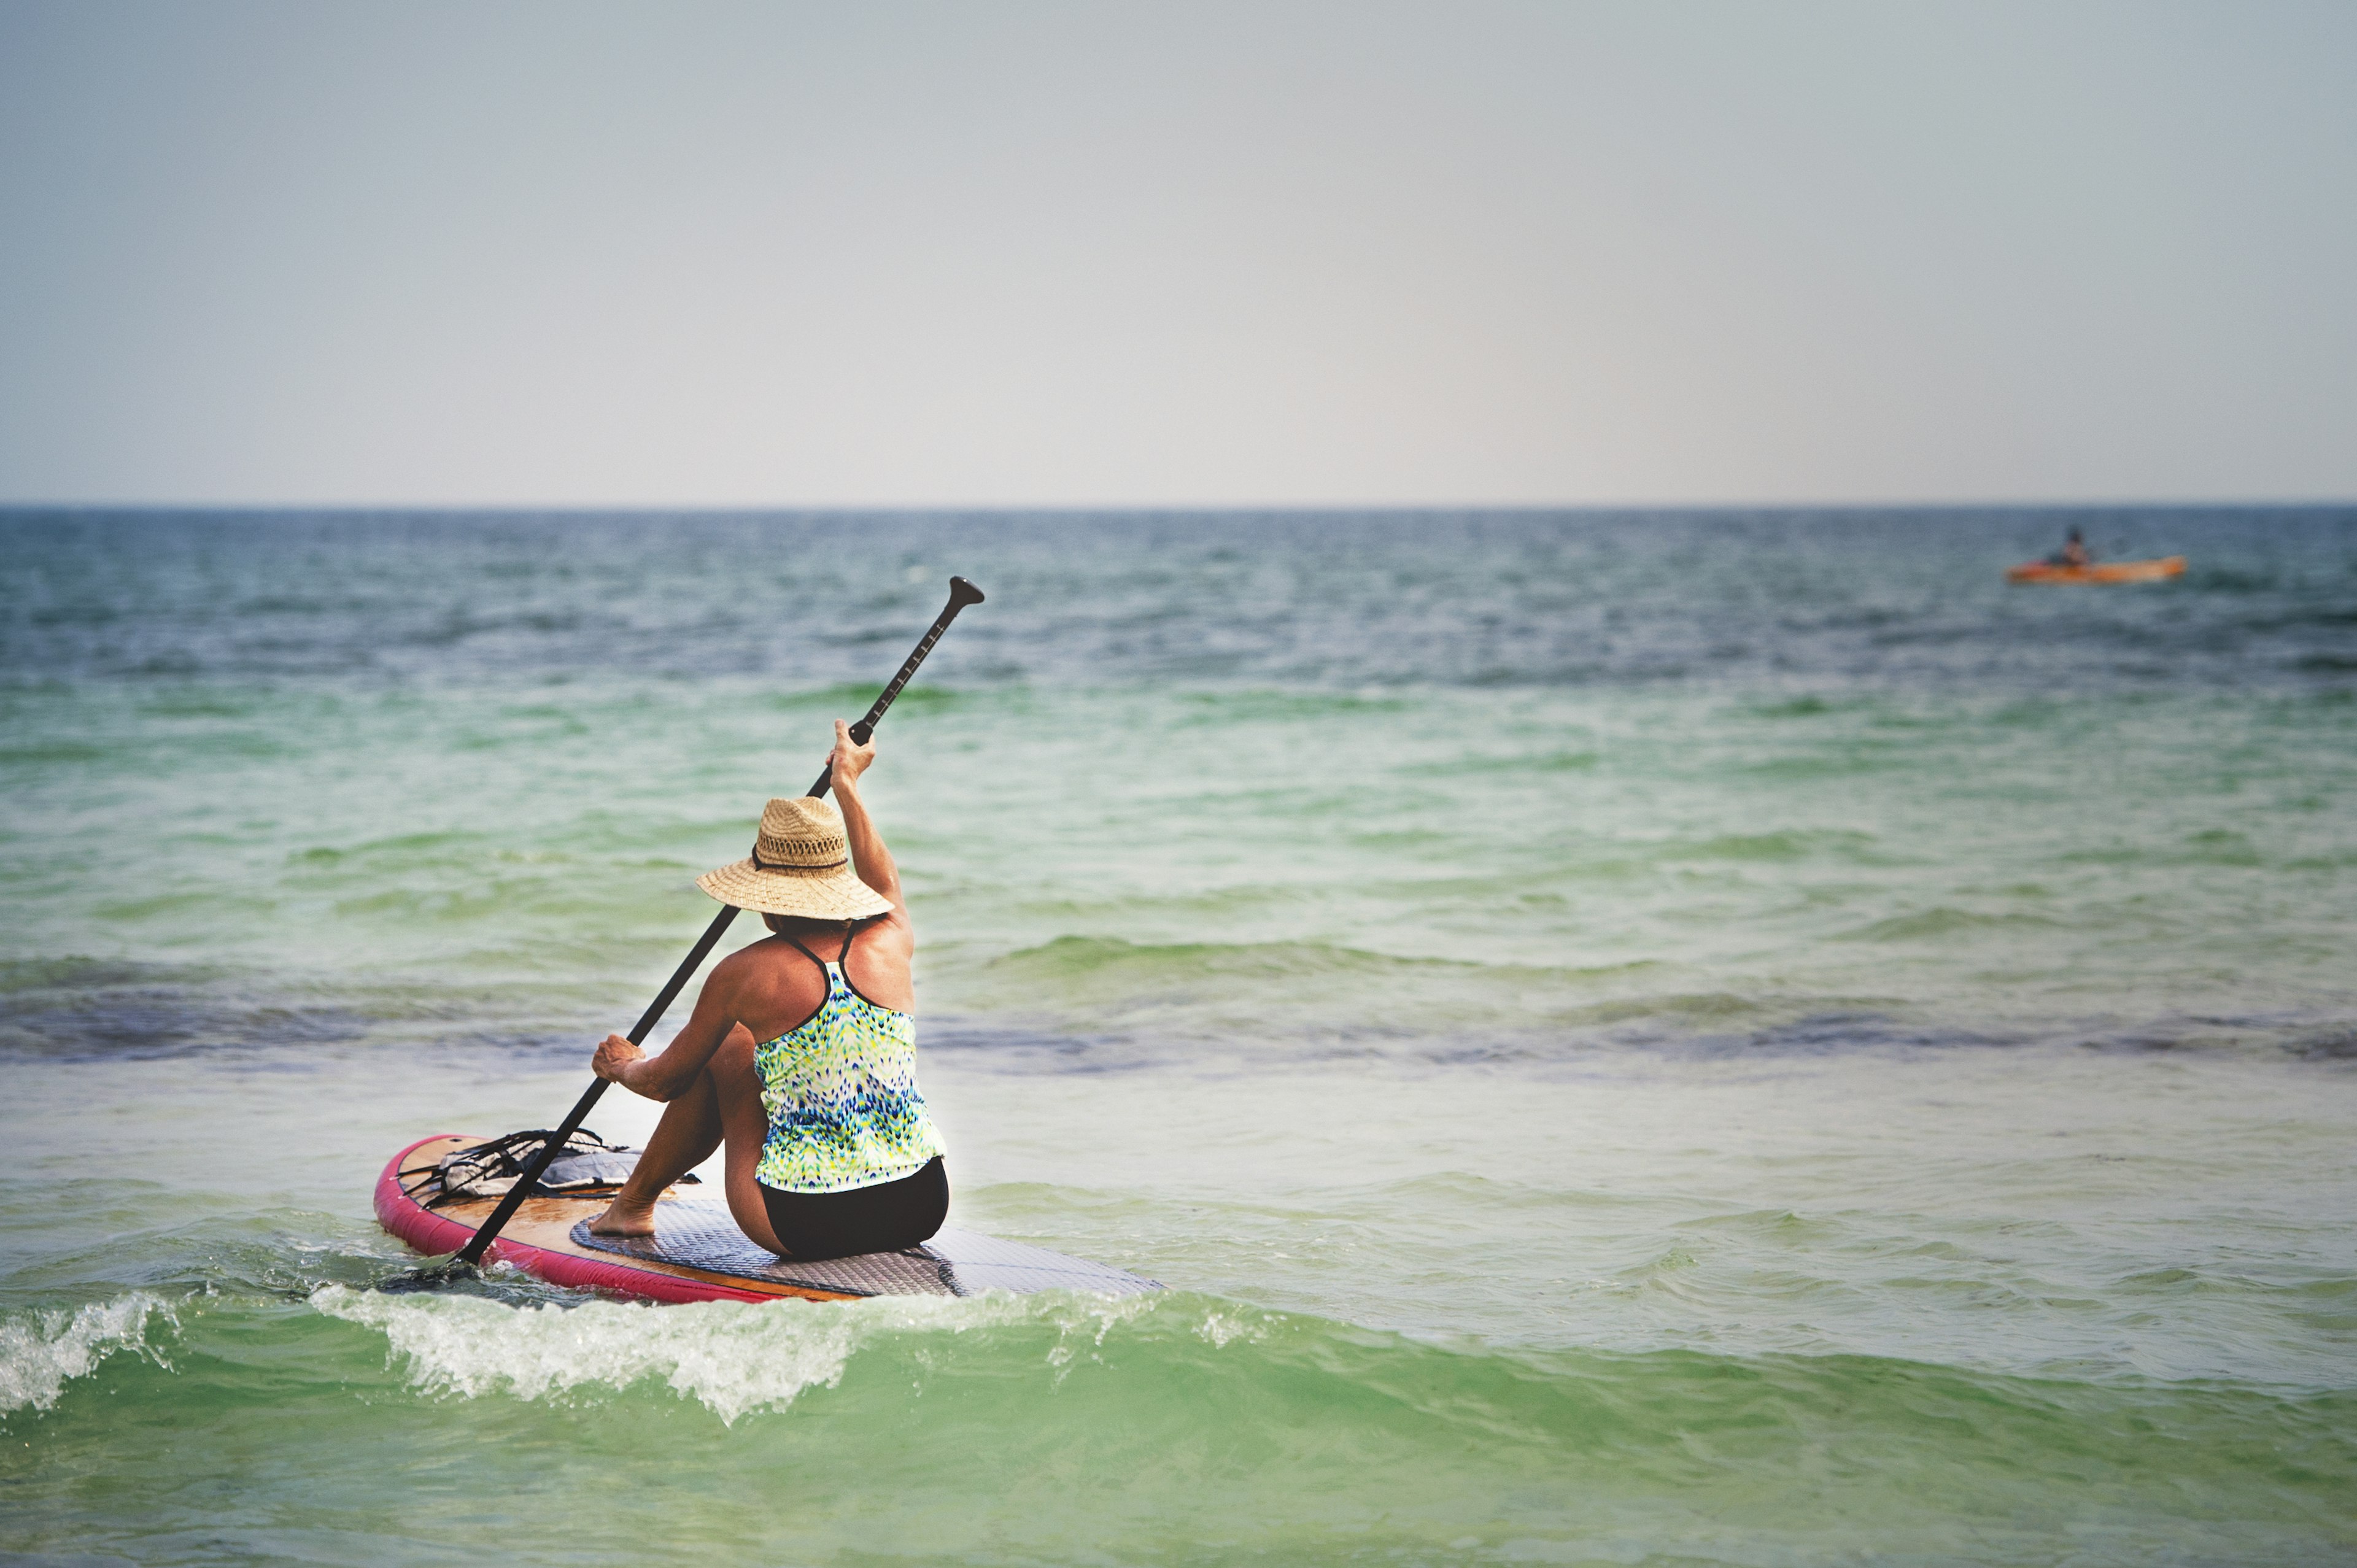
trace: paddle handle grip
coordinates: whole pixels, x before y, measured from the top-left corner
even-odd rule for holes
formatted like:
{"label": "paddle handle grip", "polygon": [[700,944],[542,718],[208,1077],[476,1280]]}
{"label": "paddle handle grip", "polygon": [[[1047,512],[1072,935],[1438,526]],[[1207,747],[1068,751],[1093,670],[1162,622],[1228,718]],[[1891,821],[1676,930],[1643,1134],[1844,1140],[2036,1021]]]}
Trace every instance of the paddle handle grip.
{"label": "paddle handle grip", "polygon": [[[877,724],[959,612],[969,604],[984,602],[984,593],[962,576],[952,577],[950,599],[918,645],[866,714],[849,726],[849,736],[855,745],[866,745]],[[831,789],[831,761],[822,771],[807,794],[823,798]]]}

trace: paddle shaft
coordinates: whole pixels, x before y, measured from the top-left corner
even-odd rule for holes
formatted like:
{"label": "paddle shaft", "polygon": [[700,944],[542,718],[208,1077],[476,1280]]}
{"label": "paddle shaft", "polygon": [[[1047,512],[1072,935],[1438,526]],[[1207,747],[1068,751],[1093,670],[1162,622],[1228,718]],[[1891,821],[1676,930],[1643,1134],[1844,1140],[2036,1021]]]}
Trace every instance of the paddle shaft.
{"label": "paddle shaft", "polygon": [[[535,1189],[544,1172],[601,1098],[610,1080],[595,1078],[551,1137],[456,1258],[458,1263],[475,1267],[525,1199]],[[983,602],[984,593],[962,577],[952,577],[949,602],[869,710],[848,732],[855,744],[865,745],[888,708],[953,619],[967,604]],[[633,1046],[641,1044],[741,911],[736,907],[723,907],[627,1036]],[[831,787],[831,760],[808,792],[813,797],[823,797]]]}

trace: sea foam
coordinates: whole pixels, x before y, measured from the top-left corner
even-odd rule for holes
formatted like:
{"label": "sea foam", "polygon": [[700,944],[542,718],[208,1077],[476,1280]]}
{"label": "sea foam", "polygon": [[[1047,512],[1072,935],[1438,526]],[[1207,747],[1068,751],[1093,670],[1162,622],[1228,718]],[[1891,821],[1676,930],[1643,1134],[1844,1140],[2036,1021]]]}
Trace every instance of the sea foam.
{"label": "sea foam", "polygon": [[514,1305],[477,1296],[391,1295],[327,1284],[309,1298],[320,1313],[383,1332],[393,1355],[407,1361],[412,1384],[436,1393],[468,1397],[502,1393],[536,1402],[656,1380],[704,1404],[728,1424],[750,1412],[782,1410],[810,1388],[837,1386],[854,1356],[866,1348],[913,1334],[949,1334],[1028,1323],[1057,1330],[1046,1361],[1058,1374],[1101,1344],[1111,1328],[1155,1310],[1157,1298],[992,1294],[970,1298],[892,1297],[851,1303],[710,1303],[662,1306],[608,1302]]}
{"label": "sea foam", "polygon": [[106,1301],[89,1303],[73,1311],[55,1310],[21,1315],[0,1320],[0,1415],[28,1406],[42,1412],[53,1408],[69,1380],[88,1375],[111,1354],[127,1349],[168,1369],[169,1364],[147,1339],[149,1318],[157,1316],[177,1329],[178,1318],[171,1305],[144,1293],[135,1292]]}

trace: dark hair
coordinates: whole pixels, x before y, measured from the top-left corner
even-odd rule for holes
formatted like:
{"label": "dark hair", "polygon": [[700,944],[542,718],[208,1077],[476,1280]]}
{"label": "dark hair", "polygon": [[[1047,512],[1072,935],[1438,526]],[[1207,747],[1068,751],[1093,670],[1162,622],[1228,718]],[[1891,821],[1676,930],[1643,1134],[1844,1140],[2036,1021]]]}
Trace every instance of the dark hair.
{"label": "dark hair", "polygon": [[773,934],[783,936],[802,934],[825,934],[841,930],[847,927],[856,929],[886,918],[885,913],[852,920],[843,920],[765,913],[761,915],[762,921]]}

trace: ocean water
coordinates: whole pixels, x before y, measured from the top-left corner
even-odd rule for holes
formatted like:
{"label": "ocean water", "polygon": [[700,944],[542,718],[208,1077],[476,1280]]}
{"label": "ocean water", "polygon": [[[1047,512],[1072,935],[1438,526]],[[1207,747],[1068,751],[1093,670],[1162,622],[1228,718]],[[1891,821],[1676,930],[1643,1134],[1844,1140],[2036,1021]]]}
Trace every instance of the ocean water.
{"label": "ocean water", "polygon": [[[0,514],[0,1563],[2326,1563],[2357,1557],[2357,509],[1305,515]],[[692,875],[740,854],[763,798],[799,789],[940,606],[952,571],[985,588],[890,714],[871,788],[919,918],[923,1079],[952,1148],[953,1222],[1153,1274],[1167,1295],[651,1309],[503,1278],[436,1297],[372,1292],[410,1260],[370,1218],[375,1171],[414,1135],[547,1123],[578,1093],[590,1041],[632,1018],[709,915]],[[2181,581],[2126,589],[2009,588],[2001,574],[2079,523],[2105,554],[2188,554]],[[592,1125],[639,1138],[656,1108],[612,1095]]]}

